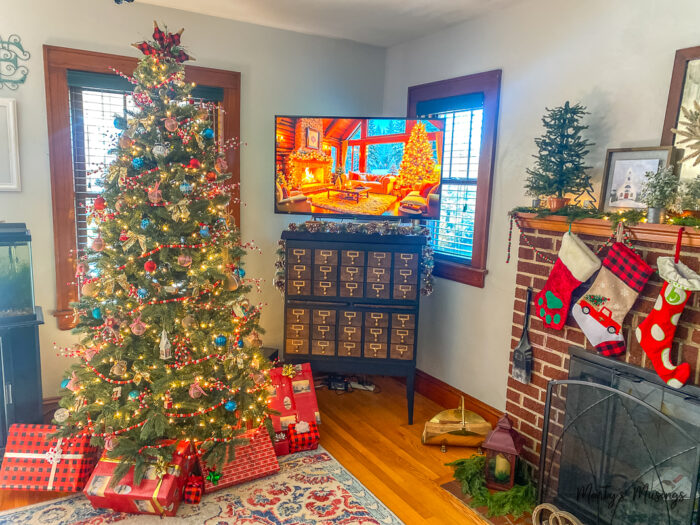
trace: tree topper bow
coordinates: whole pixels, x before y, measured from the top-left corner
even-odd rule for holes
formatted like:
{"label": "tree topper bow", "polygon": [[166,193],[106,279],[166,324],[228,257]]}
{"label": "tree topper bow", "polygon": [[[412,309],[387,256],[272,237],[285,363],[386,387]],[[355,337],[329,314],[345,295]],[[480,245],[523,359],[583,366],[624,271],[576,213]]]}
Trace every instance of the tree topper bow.
{"label": "tree topper bow", "polygon": [[179,63],[194,59],[191,57],[180,47],[181,35],[184,29],[180,29],[177,33],[170,33],[162,31],[158,26],[156,21],[154,21],[154,30],[153,37],[154,41],[145,41],[133,44],[132,45],[141,51],[144,55],[151,56],[155,56],[162,59],[171,59]]}

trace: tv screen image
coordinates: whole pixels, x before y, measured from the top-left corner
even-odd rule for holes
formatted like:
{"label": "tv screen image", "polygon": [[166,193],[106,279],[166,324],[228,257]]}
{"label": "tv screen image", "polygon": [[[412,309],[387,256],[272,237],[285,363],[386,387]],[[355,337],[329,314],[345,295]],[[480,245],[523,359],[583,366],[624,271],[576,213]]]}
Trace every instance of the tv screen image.
{"label": "tv screen image", "polygon": [[275,213],[329,215],[362,218],[438,219],[440,214],[441,165],[445,124],[444,119],[353,118],[292,116],[275,116],[276,149]]}

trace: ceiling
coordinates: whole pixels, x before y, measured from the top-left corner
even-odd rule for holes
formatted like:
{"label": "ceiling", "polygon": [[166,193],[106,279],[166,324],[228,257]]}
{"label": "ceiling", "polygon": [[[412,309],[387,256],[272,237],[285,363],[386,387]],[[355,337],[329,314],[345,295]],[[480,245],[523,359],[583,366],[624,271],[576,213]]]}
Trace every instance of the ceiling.
{"label": "ceiling", "polygon": [[196,0],[138,0],[139,2],[182,10],[303,33],[346,39],[373,45],[386,47],[429,34],[515,2],[519,0]]}

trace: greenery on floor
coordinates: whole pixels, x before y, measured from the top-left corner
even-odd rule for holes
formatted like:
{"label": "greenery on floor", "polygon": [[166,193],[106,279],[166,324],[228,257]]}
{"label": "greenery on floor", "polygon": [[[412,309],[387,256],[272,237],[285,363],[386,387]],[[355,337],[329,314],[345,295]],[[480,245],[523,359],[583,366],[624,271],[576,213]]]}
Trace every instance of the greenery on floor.
{"label": "greenery on floor", "polygon": [[487,489],[485,482],[485,456],[476,455],[469,458],[457,460],[446,465],[454,467],[454,478],[461,483],[463,493],[472,496],[471,507],[488,507],[488,517],[508,515],[518,517],[524,513],[531,512],[536,503],[536,493],[535,486],[526,468],[522,467],[516,471],[515,485],[510,490],[491,492]]}

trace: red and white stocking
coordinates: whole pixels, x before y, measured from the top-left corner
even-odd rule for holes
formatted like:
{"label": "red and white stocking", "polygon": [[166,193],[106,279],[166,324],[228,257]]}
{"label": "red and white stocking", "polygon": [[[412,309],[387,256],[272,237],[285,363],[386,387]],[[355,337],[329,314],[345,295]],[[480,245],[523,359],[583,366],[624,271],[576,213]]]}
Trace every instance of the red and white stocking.
{"label": "red and white stocking", "polygon": [[657,261],[659,274],[665,280],[660,293],[650,314],[636,329],[636,338],[651,361],[659,377],[672,388],[680,388],[686,383],[690,374],[690,365],[684,362],[678,365],[672,363],[670,357],[671,348],[675,332],[680,318],[686,304],[692,292],[700,289],[700,276],[685,265],[679,261],[675,262],[673,257],[660,257]]}

